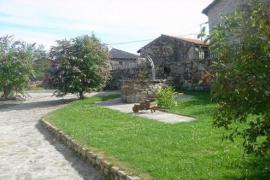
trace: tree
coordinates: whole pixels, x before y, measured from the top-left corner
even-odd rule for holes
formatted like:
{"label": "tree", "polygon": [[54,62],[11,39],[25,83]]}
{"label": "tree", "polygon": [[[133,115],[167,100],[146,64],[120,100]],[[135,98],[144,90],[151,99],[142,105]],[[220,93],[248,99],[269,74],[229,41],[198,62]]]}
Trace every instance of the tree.
{"label": "tree", "polygon": [[258,155],[265,155],[270,150],[270,59],[270,11],[268,6],[258,1],[254,1],[249,11],[241,12],[237,12],[231,16],[225,17],[224,22],[213,31],[210,36],[210,48],[215,63],[216,63],[212,89],[213,98],[218,104],[214,114],[214,126],[226,129],[228,133],[226,137],[232,140],[239,136],[243,138],[243,145],[246,153],[254,153]]}
{"label": "tree", "polygon": [[110,75],[109,66],[108,50],[94,35],[90,36],[85,35],[85,36],[78,37],[70,40],[65,40],[57,41],[57,46],[51,48],[50,55],[52,62],[52,67],[49,72],[48,81],[52,88],[58,89],[56,92],[59,97],[65,95],[69,93],[77,94],[81,98],[83,98],[85,92],[90,92],[104,87]]}
{"label": "tree", "polygon": [[13,38],[10,36],[0,37],[0,89],[3,93],[2,98],[7,99],[14,93],[19,93],[23,94],[23,90],[28,86],[29,81],[32,74],[32,50],[35,44],[28,44],[24,42],[18,41],[13,41]]}
{"label": "tree", "polygon": [[33,50],[33,60],[32,65],[33,63],[33,68],[34,74],[33,81],[42,81],[44,78],[47,71],[49,67],[49,58],[47,52],[45,50],[44,46],[40,45],[38,47]]}

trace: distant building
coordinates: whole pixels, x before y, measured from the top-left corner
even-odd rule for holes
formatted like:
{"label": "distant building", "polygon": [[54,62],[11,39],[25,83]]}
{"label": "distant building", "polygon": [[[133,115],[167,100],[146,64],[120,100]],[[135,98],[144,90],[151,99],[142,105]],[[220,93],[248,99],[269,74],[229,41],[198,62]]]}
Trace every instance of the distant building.
{"label": "distant building", "polygon": [[112,68],[115,69],[123,69],[132,67],[137,65],[137,63],[139,56],[134,54],[117,49],[114,48],[109,51],[109,55],[111,62]]}
{"label": "distant building", "polygon": [[208,84],[202,84],[202,78],[208,70],[211,63],[209,59],[208,45],[204,42],[200,40],[177,37],[166,35],[162,35],[145,46],[141,48],[138,52],[142,58],[148,55],[153,59],[155,65],[156,75],[158,79],[167,79],[173,86],[185,89],[204,89],[208,88]]}
{"label": "distant building", "polygon": [[[209,27],[210,31],[214,29],[213,28],[222,22],[222,18],[221,17],[225,15],[225,16],[230,14],[236,11],[236,10],[240,10],[244,11],[248,10],[251,4],[252,0],[214,0],[210,5],[203,10],[203,13],[208,16],[209,22]],[[270,0],[262,0],[265,1],[270,4]]]}
{"label": "distant building", "polygon": [[136,78],[138,73],[139,57],[138,55],[134,54],[121,50],[113,48],[109,51],[109,55],[111,66],[111,79],[108,83],[106,88],[109,89],[119,89],[121,85],[121,81],[124,80],[130,79],[134,79]]}

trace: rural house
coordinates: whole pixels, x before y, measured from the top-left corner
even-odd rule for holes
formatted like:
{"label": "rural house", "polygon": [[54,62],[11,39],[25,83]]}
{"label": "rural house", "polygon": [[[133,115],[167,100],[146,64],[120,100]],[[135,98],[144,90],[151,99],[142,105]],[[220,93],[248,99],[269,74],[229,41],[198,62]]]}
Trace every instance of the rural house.
{"label": "rural house", "polygon": [[169,83],[176,87],[186,89],[207,89],[209,85],[202,83],[203,76],[207,73],[211,63],[209,59],[208,45],[204,42],[196,39],[190,39],[177,37],[166,35],[162,35],[145,46],[141,48],[138,52],[142,58],[148,55],[153,59],[155,67],[156,73],[156,77],[159,79],[167,79]]}
{"label": "rural house", "polygon": [[124,69],[132,67],[137,65],[137,63],[139,56],[134,54],[117,49],[114,48],[109,51],[109,57],[111,61],[112,70],[113,69]]}
{"label": "rural house", "polygon": [[139,60],[139,56],[138,55],[127,52],[117,49],[114,48],[109,51],[109,55],[111,66],[111,79],[108,84],[106,88],[109,89],[119,89],[121,84],[121,82],[122,80],[133,79],[137,77]]}
{"label": "rural house", "polygon": [[[240,10],[244,11],[248,10],[249,7],[252,0],[214,0],[210,5],[203,10],[203,13],[208,16],[209,22],[209,27],[210,31],[213,30],[214,27],[221,23],[222,19],[222,16],[225,16],[230,14],[236,11],[236,10]],[[270,4],[270,0],[262,0],[264,1],[269,4]]]}

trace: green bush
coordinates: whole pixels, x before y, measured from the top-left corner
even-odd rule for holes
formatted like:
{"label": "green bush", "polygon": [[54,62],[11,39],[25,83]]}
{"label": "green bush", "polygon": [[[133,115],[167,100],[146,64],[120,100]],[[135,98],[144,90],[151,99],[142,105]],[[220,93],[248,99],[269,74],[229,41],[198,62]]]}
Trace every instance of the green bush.
{"label": "green bush", "polygon": [[174,89],[175,88],[169,87],[164,87],[166,88],[162,88],[157,94],[156,97],[158,105],[161,108],[171,108],[177,105],[177,102],[175,98],[176,92]]}
{"label": "green bush", "polygon": [[34,44],[28,44],[24,42],[18,41],[13,40],[13,36],[4,36],[0,38],[0,90],[3,94],[1,95],[3,99],[7,99],[14,95],[18,93],[23,94],[23,90],[29,85],[30,78],[32,75],[32,67],[33,53],[33,49],[35,48]]}
{"label": "green bush", "polygon": [[110,64],[108,56],[108,50],[106,46],[102,43],[93,35],[91,36],[86,35],[78,37],[69,40],[65,40],[57,41],[57,45],[51,48],[50,53],[50,57],[53,62],[50,69],[46,79],[45,80],[45,84],[51,88],[56,89],[55,93],[59,96],[63,96],[69,93],[76,94],[82,99],[85,93],[99,90],[106,85],[107,81],[110,77]]}
{"label": "green bush", "polygon": [[[210,35],[210,44],[211,52],[215,55],[213,61],[215,61],[217,71],[214,75],[212,90],[213,99],[218,103],[214,115],[214,123],[215,127],[227,129],[226,137],[232,140],[241,136],[244,141],[243,145],[246,153],[254,153],[258,155],[267,155],[270,151],[270,62],[270,11],[268,6],[260,2],[254,1],[256,3],[252,5],[249,14],[238,12],[224,19],[226,20]],[[238,42],[232,42],[232,37],[237,37]]]}

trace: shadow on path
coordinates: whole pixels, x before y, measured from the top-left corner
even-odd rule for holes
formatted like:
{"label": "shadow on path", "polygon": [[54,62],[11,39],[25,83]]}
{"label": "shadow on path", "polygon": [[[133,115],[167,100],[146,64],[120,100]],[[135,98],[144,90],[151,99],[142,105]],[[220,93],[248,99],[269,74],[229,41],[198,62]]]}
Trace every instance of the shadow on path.
{"label": "shadow on path", "polygon": [[70,164],[80,175],[83,179],[88,180],[105,180],[97,171],[87,163],[82,160],[78,157],[76,153],[71,150],[70,149],[55,138],[44,128],[40,122],[38,122],[36,126],[36,127],[39,131],[51,145],[53,145],[56,150],[61,153],[64,157]]}
{"label": "shadow on path", "polygon": [[[29,101],[31,102],[26,101],[25,103],[23,103],[18,104],[14,103],[0,104],[0,112],[7,112],[17,110],[15,111],[25,110],[29,110],[37,108],[48,108],[66,104],[79,99],[77,97],[73,97],[68,99],[61,98],[63,99],[46,100],[42,100],[33,102]],[[93,94],[88,94],[91,96],[100,96],[102,97],[112,95],[119,95],[119,91],[104,91],[100,92],[96,92]],[[45,98],[49,95],[47,93],[44,97],[44,95],[39,97],[33,97],[34,99]],[[37,92],[36,94],[38,94]]]}
{"label": "shadow on path", "polygon": [[74,99],[66,99],[50,100],[44,101],[30,102],[22,103],[24,104],[14,105],[8,104],[0,106],[0,112],[5,112],[12,111],[17,110],[15,111],[25,110],[29,110],[37,108],[48,108],[57,106],[67,104],[71,102],[76,100],[76,98],[72,98]]}
{"label": "shadow on path", "polygon": [[0,112],[1,112],[5,109],[15,106],[17,106],[17,104],[4,104],[0,105]]}

